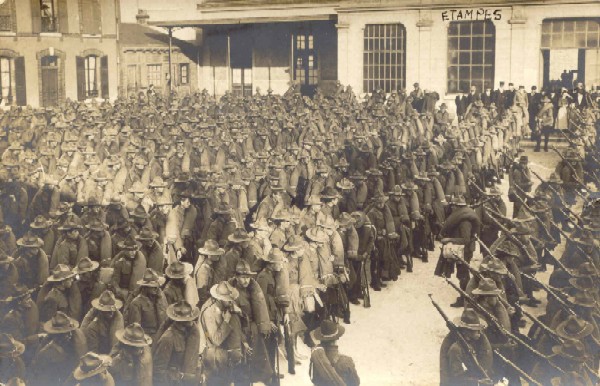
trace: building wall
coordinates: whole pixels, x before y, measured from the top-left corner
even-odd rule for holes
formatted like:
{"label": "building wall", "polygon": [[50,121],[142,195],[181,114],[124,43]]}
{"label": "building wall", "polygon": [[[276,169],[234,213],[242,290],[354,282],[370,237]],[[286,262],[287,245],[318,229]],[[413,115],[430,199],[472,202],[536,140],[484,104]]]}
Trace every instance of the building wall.
{"label": "building wall", "polygon": [[[139,91],[145,89],[149,86],[148,69],[148,65],[161,65],[161,84],[158,88],[155,84],[155,89],[164,93],[168,93],[169,89],[167,81],[167,76],[169,72],[168,48],[136,47],[121,47],[121,62],[119,70],[121,85],[121,95],[126,96]],[[187,56],[183,54],[179,48],[173,48],[171,60],[173,67],[172,73],[173,81],[173,90],[177,92],[181,95],[188,94],[197,90],[198,86],[198,73],[196,67],[196,63]],[[179,64],[187,64],[189,69],[188,74],[189,79],[188,84],[181,84],[179,76]],[[130,66],[135,66],[136,70],[136,79],[129,79],[129,70]],[[137,88],[133,89],[128,85],[136,84]]]}
{"label": "building wall", "polygon": [[81,34],[80,13],[80,0],[60,0],[58,5],[67,4],[67,28],[60,33],[46,33],[34,32],[32,12],[33,0],[14,0],[16,8],[16,27],[14,32],[0,32],[0,50],[11,50],[24,58],[27,101],[27,105],[40,106],[40,97],[41,83],[38,56],[40,52],[53,50],[64,58],[64,97],[76,101],[78,97],[76,56],[81,56],[87,50],[94,50],[108,57],[108,80],[109,96],[112,100],[118,96],[118,79],[117,20],[118,0],[99,0],[102,14],[101,35],[87,36]]}
{"label": "building wall", "polygon": [[[263,94],[270,88],[275,93],[282,94],[290,87],[290,83],[293,79],[292,41],[294,33],[301,27],[300,23],[275,23],[267,24],[249,25],[242,30],[252,47],[252,84],[254,93],[258,87]],[[229,59],[229,54],[237,33],[232,29],[223,28],[215,29],[207,28],[203,30],[201,41],[202,57],[199,72],[199,89],[207,89],[211,94],[222,95],[231,88],[232,83]],[[337,32],[333,22],[320,23],[314,30],[319,68],[319,86],[324,89],[331,88],[338,78]]]}
{"label": "building wall", "polygon": [[[438,91],[443,101],[454,107],[453,99],[457,95],[447,92],[448,34],[449,20],[443,20],[443,13],[448,18],[450,9],[423,10],[415,9],[390,8],[383,11],[379,9],[345,8],[341,7],[338,11],[338,72],[341,83],[351,85],[355,91],[363,93],[363,46],[365,25],[372,24],[402,23],[406,28],[406,89],[411,90],[413,82],[419,82],[422,88]],[[497,88],[500,81],[513,82],[515,86],[524,85],[528,91],[532,85],[542,86],[541,26],[544,19],[552,18],[587,17],[599,17],[598,4],[590,4],[565,5],[494,7],[484,7],[492,12],[496,10],[501,14],[501,20],[492,20],[496,30],[495,53],[495,71],[493,88]],[[473,5],[471,9],[476,10],[480,7]]]}

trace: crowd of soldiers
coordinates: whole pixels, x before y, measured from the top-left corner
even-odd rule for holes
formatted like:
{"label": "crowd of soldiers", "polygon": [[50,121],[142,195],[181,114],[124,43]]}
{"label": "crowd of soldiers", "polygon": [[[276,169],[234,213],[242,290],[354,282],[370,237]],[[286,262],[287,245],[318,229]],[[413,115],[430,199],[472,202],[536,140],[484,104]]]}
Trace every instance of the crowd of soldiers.
{"label": "crowd of soldiers", "polygon": [[[456,270],[459,286],[446,279],[459,296],[453,307],[464,307],[462,315],[451,321],[437,302],[432,301],[452,332],[442,342],[440,358],[440,385],[521,384],[522,379],[530,385],[593,385],[599,382],[600,339],[598,294],[600,255],[596,239],[600,233],[600,203],[596,192],[600,186],[600,180],[596,174],[599,165],[597,148],[598,110],[592,99],[578,96],[582,88],[581,84],[570,99],[578,101],[569,105],[567,130],[553,131],[557,117],[549,95],[541,95],[536,118],[529,129],[532,136],[541,131],[554,132],[569,145],[562,151],[552,148],[561,160],[547,179],[529,168],[527,155],[520,155],[517,161],[507,169],[509,186],[507,198],[512,204],[512,216],[508,216],[507,204],[500,190],[493,188],[487,192],[473,184],[476,199],[453,220],[454,213],[447,217],[442,233],[442,252],[435,274],[448,278]],[[546,293],[547,301],[545,312],[536,312],[524,306],[535,308],[543,303],[533,295],[537,291]],[[550,264],[553,268],[547,283],[535,277],[537,272],[546,272]],[[471,259],[477,246],[483,258],[478,262]],[[535,151],[541,150],[538,138]]]}
{"label": "crowd of soldiers", "polygon": [[[529,127],[522,108],[495,113],[484,106],[479,94],[461,114],[459,123],[452,119],[444,102],[436,109],[437,94],[416,89],[412,92],[376,92],[361,100],[340,84],[332,94],[303,97],[295,84],[282,97],[271,92],[245,97],[229,94],[217,99],[205,92],[184,96],[150,93],[98,104],[68,102],[56,109],[14,108],[0,115],[0,221],[0,382],[24,382],[28,385],[218,385],[262,383],[276,386],[282,377],[279,351],[283,351],[288,373],[295,374],[295,366],[305,359],[299,341],[312,348],[310,377],[315,385],[357,385],[361,383],[352,359],[339,353],[337,345],[355,305],[371,306],[370,290],[380,291],[414,267],[414,258],[425,264],[439,239],[445,246],[434,272],[449,278],[455,270],[460,284],[456,306],[469,306],[474,298],[503,322],[487,344],[477,314],[468,307],[455,331],[487,354],[501,344],[504,356],[516,360],[503,329],[517,333],[523,321],[519,301],[534,305],[535,273],[548,263],[559,267],[577,283],[549,306],[545,324],[567,335],[573,322],[597,334],[588,286],[594,286],[596,261],[576,250],[595,247],[592,233],[596,212],[584,212],[576,225],[556,200],[575,203],[581,185],[597,177],[582,170],[588,148],[595,146],[594,109],[579,109],[579,126],[565,134],[574,142],[557,173],[531,196],[531,176],[519,146]],[[487,377],[475,375],[467,356],[474,351],[449,338],[442,380],[461,385]],[[551,251],[571,225],[576,227],[567,259],[553,259]],[[516,216],[508,218],[497,187],[502,178],[509,178]],[[479,359],[490,378],[498,374],[508,377],[515,372],[488,357]],[[478,240],[492,252],[476,271],[469,265]],[[555,351],[546,329],[539,328],[533,337]],[[548,362],[531,364],[544,374]],[[554,227],[547,208],[565,229]],[[578,348],[563,344],[556,355]]]}

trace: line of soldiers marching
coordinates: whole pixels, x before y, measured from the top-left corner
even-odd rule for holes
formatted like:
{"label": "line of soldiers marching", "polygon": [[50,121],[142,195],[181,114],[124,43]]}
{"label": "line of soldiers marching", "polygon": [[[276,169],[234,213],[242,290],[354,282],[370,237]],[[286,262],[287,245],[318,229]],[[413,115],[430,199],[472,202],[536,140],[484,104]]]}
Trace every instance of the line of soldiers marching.
{"label": "line of soldiers marching", "polygon": [[[442,250],[436,274],[443,276],[459,297],[452,306],[464,308],[461,317],[450,320],[438,303],[432,299],[433,304],[445,320],[451,332],[442,343],[440,357],[440,379],[442,385],[521,384],[522,380],[534,385],[593,385],[599,382],[600,343],[598,289],[600,258],[597,237],[600,230],[600,203],[595,194],[600,182],[595,173],[598,163],[597,131],[598,127],[597,112],[587,109],[576,114],[587,119],[570,121],[569,130],[560,134],[566,138],[569,146],[562,151],[552,148],[559,156],[559,163],[546,179],[530,168],[528,157],[522,154],[508,170],[509,185],[508,200],[513,203],[513,217],[507,217],[507,205],[499,188],[487,192],[472,184],[477,193],[473,202],[456,221],[446,220],[452,226],[442,241]],[[533,309],[542,303],[534,295],[537,290],[547,294],[546,311],[537,317]],[[549,265],[553,266],[548,284],[537,278],[535,273],[547,271]],[[484,259],[477,262],[470,260],[477,245]],[[459,286],[448,279],[455,270]],[[558,256],[555,247],[565,244],[563,254]]]}
{"label": "line of soldiers marching", "polygon": [[[477,234],[499,252],[519,243],[494,241],[492,228],[511,225],[510,220],[487,209],[498,195],[493,186],[518,156],[523,120],[512,112],[493,118],[479,102],[472,103],[459,125],[453,125],[443,103],[435,113],[415,109],[419,101],[402,93],[375,94],[360,103],[350,88],[339,87],[333,95],[304,98],[294,86],[284,96],[269,94],[243,98],[228,94],[218,100],[204,92],[187,96],[142,95],[99,105],[69,102],[57,109],[12,109],[0,116],[2,160],[0,175],[1,230],[0,235],[0,333],[1,383],[20,378],[29,384],[176,385],[197,384],[220,385],[280,382],[279,345],[283,346],[289,374],[303,357],[299,340],[311,347],[311,380],[316,384],[358,385],[360,381],[352,359],[339,353],[335,344],[351,321],[351,304],[370,306],[370,290],[379,291],[400,277],[402,269],[412,272],[415,258],[425,263],[437,239],[452,240]],[[455,264],[462,291],[480,286],[466,265]],[[534,301],[532,284],[523,281],[514,289],[519,297]],[[509,270],[530,267],[506,252]],[[454,264],[437,264],[436,273],[449,275]],[[472,240],[464,245],[464,258],[468,261],[474,252]],[[540,261],[535,245],[526,259]],[[510,177],[518,181],[517,170]]]}

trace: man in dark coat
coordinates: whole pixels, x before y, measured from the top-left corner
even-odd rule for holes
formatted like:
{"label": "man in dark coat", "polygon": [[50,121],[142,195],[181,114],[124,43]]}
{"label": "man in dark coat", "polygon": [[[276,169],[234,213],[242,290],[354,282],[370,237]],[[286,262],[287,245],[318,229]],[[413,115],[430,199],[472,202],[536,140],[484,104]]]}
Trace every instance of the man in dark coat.
{"label": "man in dark coat", "polygon": [[[448,217],[440,233],[442,237],[453,239],[459,244],[464,245],[464,254],[463,258],[468,264],[471,260],[475,247],[474,235],[480,233],[480,220],[474,210],[467,205],[463,197],[456,197],[452,203],[452,212]],[[458,263],[456,266],[457,276],[461,288],[465,290],[469,280],[469,270],[464,264]],[[438,262],[435,273],[441,276],[448,276],[452,271],[451,265],[455,262],[442,258]],[[460,296],[452,306],[461,308],[464,304],[464,299]],[[445,269],[441,266],[445,264],[450,264]]]}
{"label": "man in dark coat", "polygon": [[326,320],[321,323],[319,328],[311,332],[311,336],[314,341],[319,341],[320,343],[312,352],[311,356],[310,371],[312,383],[316,386],[334,385],[345,386],[360,386],[360,379],[356,370],[354,362],[351,357],[344,355],[340,353],[336,344],[337,340],[343,335],[345,331],[344,327],[332,321]]}
{"label": "man in dark coat", "polygon": [[117,385],[130,386],[144,386],[153,384],[153,367],[152,354],[150,346],[152,339],[147,335],[139,324],[134,323],[116,332],[116,337],[118,341],[113,348],[111,355],[113,359],[111,371]]}
{"label": "man in dark coat", "polygon": [[[458,339],[455,337],[455,333],[451,332],[442,343],[440,351],[440,386],[453,386],[457,385],[472,386],[480,385],[479,381],[484,378],[473,362],[471,355]],[[460,333],[473,350],[473,353],[479,363],[489,376],[491,375],[493,366],[493,353],[491,345],[484,332],[486,324],[481,321],[475,311],[467,309],[462,312],[462,316],[453,322],[457,328],[457,332]]]}

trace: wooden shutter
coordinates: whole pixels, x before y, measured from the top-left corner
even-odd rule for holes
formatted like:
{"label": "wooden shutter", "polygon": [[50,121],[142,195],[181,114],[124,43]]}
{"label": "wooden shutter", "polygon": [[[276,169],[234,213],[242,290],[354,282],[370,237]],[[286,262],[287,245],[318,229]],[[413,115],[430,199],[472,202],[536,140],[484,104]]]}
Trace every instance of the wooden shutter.
{"label": "wooden shutter", "polygon": [[81,9],[82,27],[82,33],[87,34],[100,34],[101,32],[100,25],[101,21],[100,4],[98,0],[80,0]]}
{"label": "wooden shutter", "polygon": [[58,19],[58,32],[63,33],[68,33],[68,9],[67,0],[57,0],[57,4],[58,10],[57,9]]}
{"label": "wooden shutter", "polygon": [[40,0],[32,0],[30,1],[31,5],[32,27],[32,33],[40,33],[41,31],[41,7]]}
{"label": "wooden shutter", "polygon": [[77,56],[76,59],[76,63],[77,85],[77,90],[78,100],[81,101],[86,99],[86,95],[85,72],[85,58]]}
{"label": "wooden shutter", "polygon": [[26,81],[25,66],[24,57],[18,57],[14,59],[15,75],[15,86],[16,102],[18,106],[27,106],[26,87]]}
{"label": "wooden shutter", "polygon": [[101,97],[104,99],[109,99],[109,81],[108,60],[108,56],[103,56],[100,61],[101,71],[100,75],[101,85]]}

